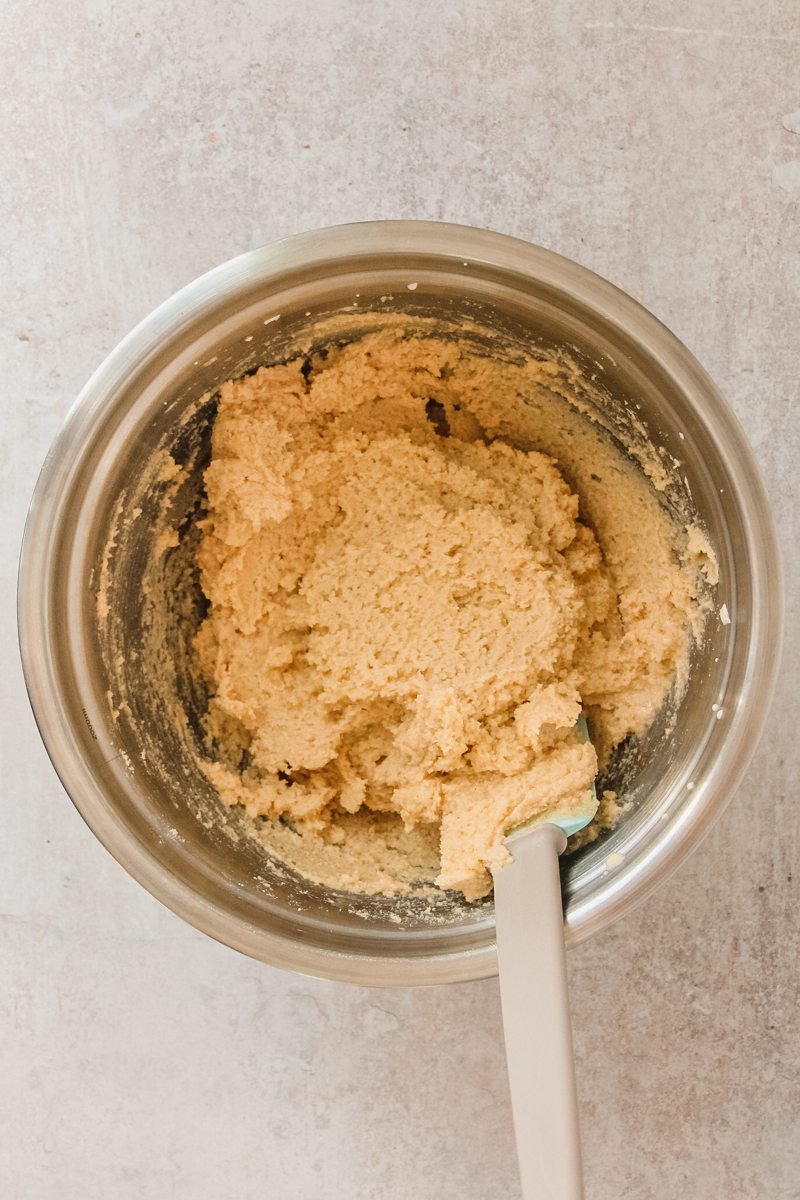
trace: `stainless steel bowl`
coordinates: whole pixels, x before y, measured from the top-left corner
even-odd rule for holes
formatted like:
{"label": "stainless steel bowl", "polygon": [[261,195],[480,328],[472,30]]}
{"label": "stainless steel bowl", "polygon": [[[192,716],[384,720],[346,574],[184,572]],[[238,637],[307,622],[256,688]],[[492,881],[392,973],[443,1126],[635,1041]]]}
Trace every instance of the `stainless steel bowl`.
{"label": "stainless steel bowl", "polygon": [[[657,727],[629,757],[626,790],[634,806],[612,834],[576,854],[565,864],[567,937],[573,944],[634,907],[684,859],[726,804],[746,767],[764,719],[777,666],[782,607],[777,545],[769,507],[744,435],[709,378],[682,344],[633,300],[590,272],[541,248],[489,232],[437,223],[375,222],[305,234],[232,260],[183,289],[149,316],[113,351],[82,391],[46,461],[35,492],[25,534],[19,585],[19,628],[26,681],[41,734],[64,786],[88,824],[114,857],[155,896],[200,930],[256,958],[298,971],[365,984],[411,984],[473,979],[496,972],[492,904],[469,907],[444,898],[430,908],[407,902],[398,925],[396,905],[382,897],[359,900],[309,884],[276,866],[220,807],[219,821],[205,819],[214,800],[186,749],[174,706],[155,711],[133,699],[124,721],[111,715],[124,658],[99,636],[95,592],[113,522],[135,498],[159,447],[193,463],[188,493],[177,499],[185,519],[196,499],[210,412],[197,402],[226,379],[287,354],[320,315],[344,309],[370,314],[399,309],[474,321],[525,348],[568,346],[603,388],[611,422],[636,406],[654,441],[681,461],[681,476],[720,559],[719,605],[726,604],[731,623],[712,619],[672,732]],[[106,562],[125,640],[141,639],[140,573],[155,534],[146,518]]]}

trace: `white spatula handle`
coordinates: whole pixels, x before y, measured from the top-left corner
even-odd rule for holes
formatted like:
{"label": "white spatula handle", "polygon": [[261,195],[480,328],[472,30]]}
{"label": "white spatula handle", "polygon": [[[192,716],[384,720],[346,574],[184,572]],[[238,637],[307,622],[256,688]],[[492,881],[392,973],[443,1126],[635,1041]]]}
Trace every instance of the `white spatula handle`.
{"label": "white spatula handle", "polygon": [[514,836],[507,844],[515,860],[495,873],[494,890],[502,1013],[523,1200],[584,1200],[571,1029],[569,1013],[558,859],[566,844],[565,834],[554,825],[545,825]]}

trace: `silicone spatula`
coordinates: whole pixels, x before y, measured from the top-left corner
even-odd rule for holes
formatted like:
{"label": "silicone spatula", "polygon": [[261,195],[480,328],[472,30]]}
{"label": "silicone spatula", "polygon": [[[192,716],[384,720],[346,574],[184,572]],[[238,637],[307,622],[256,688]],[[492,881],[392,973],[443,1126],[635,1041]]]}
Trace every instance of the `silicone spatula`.
{"label": "silicone spatula", "polygon": [[[523,1200],[583,1200],[584,1195],[574,1065],[568,1000],[559,858],[570,836],[586,826],[596,814],[598,801],[593,787],[578,807],[567,814],[552,814],[513,831],[504,841],[513,860],[494,872],[494,899],[502,1013],[514,1123]],[[588,735],[582,718],[582,733]]]}

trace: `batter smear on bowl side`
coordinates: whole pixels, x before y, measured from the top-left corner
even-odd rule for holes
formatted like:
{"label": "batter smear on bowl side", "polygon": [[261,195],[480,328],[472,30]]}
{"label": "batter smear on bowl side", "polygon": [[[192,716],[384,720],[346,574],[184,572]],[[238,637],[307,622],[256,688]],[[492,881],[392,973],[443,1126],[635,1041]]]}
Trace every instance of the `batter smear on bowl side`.
{"label": "batter smear on bowl side", "polygon": [[[224,801],[266,821],[277,834],[271,845],[319,881],[355,891],[397,890],[414,876],[370,870],[370,847],[425,859],[424,846],[433,846],[435,884],[477,900],[491,889],[490,870],[508,858],[501,839],[510,828],[557,805],[562,812],[582,801],[602,763],[626,736],[645,731],[667,696],[682,687],[691,638],[701,625],[697,560],[687,538],[662,505],[651,480],[606,434],[559,395],[559,370],[550,361],[499,362],[466,343],[391,328],[284,365],[272,366],[222,386],[205,481],[209,504],[199,552],[202,586],[210,605],[195,645],[212,693],[206,728],[215,752],[204,768]],[[575,727],[581,711],[588,717],[593,740],[583,742]]]}

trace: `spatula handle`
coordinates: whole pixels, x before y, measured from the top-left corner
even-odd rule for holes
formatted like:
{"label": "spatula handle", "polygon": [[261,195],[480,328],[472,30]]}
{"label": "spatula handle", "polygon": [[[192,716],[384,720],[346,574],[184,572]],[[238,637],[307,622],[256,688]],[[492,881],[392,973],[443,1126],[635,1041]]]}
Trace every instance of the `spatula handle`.
{"label": "spatula handle", "polygon": [[568,1003],[562,906],[558,860],[567,842],[564,833],[554,825],[545,825],[515,836],[507,842],[514,861],[495,872],[494,890],[502,1013],[523,1200],[584,1200],[571,1028]]}

